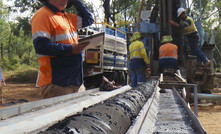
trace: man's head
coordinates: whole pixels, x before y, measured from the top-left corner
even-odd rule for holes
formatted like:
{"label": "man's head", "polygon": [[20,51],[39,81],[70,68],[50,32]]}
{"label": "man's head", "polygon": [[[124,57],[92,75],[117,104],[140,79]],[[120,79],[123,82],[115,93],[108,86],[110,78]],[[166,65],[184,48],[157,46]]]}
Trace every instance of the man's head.
{"label": "man's head", "polygon": [[70,8],[73,4],[74,0],[39,0],[43,3],[48,3],[54,6],[60,10],[64,10],[66,8]]}
{"label": "man's head", "polygon": [[132,37],[130,39],[131,42],[135,41],[141,38],[141,34],[138,32],[134,32],[136,33],[133,33]]}
{"label": "man's head", "polygon": [[166,43],[174,41],[173,40],[173,38],[169,35],[165,35],[167,36],[163,36],[160,42],[162,44]]}
{"label": "man's head", "polygon": [[177,11],[177,17],[178,17],[182,19],[186,17],[186,13],[185,15],[186,10],[184,8],[180,7]]}

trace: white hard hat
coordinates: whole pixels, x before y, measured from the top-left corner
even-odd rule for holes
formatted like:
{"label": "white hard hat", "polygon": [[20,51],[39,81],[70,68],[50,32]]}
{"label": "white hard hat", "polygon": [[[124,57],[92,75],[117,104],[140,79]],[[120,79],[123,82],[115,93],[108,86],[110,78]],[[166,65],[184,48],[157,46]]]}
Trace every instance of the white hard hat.
{"label": "white hard hat", "polygon": [[182,13],[186,11],[184,8],[180,7],[177,11],[177,17],[179,17]]}

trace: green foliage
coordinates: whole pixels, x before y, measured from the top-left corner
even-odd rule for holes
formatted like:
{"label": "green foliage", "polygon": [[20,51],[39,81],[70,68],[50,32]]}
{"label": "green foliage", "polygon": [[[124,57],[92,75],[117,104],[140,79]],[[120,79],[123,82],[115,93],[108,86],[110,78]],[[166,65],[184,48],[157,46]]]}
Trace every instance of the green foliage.
{"label": "green foliage", "polygon": [[[15,0],[14,5],[15,3],[15,7],[20,7],[18,8],[20,12],[24,12],[28,10],[29,11],[31,12],[31,15],[37,11],[41,6],[42,8],[42,3],[38,0]],[[17,12],[16,10],[15,12]]]}
{"label": "green foliage", "polygon": [[[6,19],[8,14],[6,14],[5,18],[1,18],[0,21],[0,45],[1,63],[1,67],[6,70],[13,70],[18,69],[20,68],[22,64],[27,65],[34,66],[38,66],[38,64],[35,52],[33,47],[33,43],[31,37],[31,30],[30,19],[28,18],[17,18],[17,19],[19,23],[11,22],[6,21]],[[0,3],[1,5],[1,0]]]}
{"label": "green foliage", "polygon": [[217,63],[217,67],[220,68],[221,68],[221,28],[219,28],[216,33],[216,40],[215,38],[216,46],[218,48],[215,48],[214,55],[214,57]]}
{"label": "green foliage", "polygon": [[19,57],[18,56],[14,56],[9,59],[8,57],[4,59],[1,63],[1,65],[2,69],[7,70],[14,70],[20,68],[20,63],[21,61]]}
{"label": "green foliage", "polygon": [[5,5],[4,7],[2,0],[0,0],[0,19],[6,19],[4,18],[8,16],[8,9],[7,9]]}
{"label": "green foliage", "polygon": [[[116,24],[116,20],[117,18],[115,16],[120,13],[122,14],[123,12],[124,16],[120,16],[126,18],[123,20],[128,20],[127,17],[127,12],[128,12],[134,9],[134,5],[135,5],[140,1],[136,0],[113,0],[111,4],[110,2],[110,5],[106,4],[111,1],[109,0],[103,0],[101,1],[105,4],[103,4],[103,7],[105,11],[105,17],[108,21],[108,23],[110,18],[114,24],[115,22]],[[129,16],[130,19],[131,16]],[[130,15],[132,14],[128,14]],[[110,7],[107,7],[108,6]]]}
{"label": "green foliage", "polygon": [[[193,3],[193,7],[192,12],[194,15],[194,17],[201,17],[202,22],[203,22],[203,26],[207,25],[208,26],[206,23],[210,23],[211,24],[210,27],[214,27],[218,26],[221,20],[221,9],[220,11],[221,1],[219,0],[201,0],[201,9],[200,6],[200,0],[194,0]],[[201,16],[200,15],[200,8],[201,10]]]}
{"label": "green foliage", "polygon": [[[19,65],[24,64],[33,66],[37,66],[37,60],[35,52],[33,46],[32,40],[30,36],[30,33],[26,32],[21,28],[20,30],[17,30],[18,24],[12,24],[12,29],[9,33],[11,32],[11,34],[8,34],[8,38],[5,39],[7,40],[11,40],[5,44],[5,48],[4,50],[5,54],[5,58],[3,59],[2,60],[2,65],[5,69],[10,70],[11,70],[15,69],[19,67]],[[6,35],[5,37],[7,37]]]}
{"label": "green foliage", "polygon": [[137,0],[113,0],[111,6],[111,10],[112,8],[111,12],[112,14],[116,13],[114,14],[118,13],[122,12],[122,11],[127,9],[134,4]]}
{"label": "green foliage", "polygon": [[[30,16],[31,16],[39,9],[44,5],[38,0],[15,0],[15,7],[19,7],[19,11],[22,12],[29,11],[31,12]],[[76,13],[76,11],[74,7],[72,7],[68,9],[64,9],[68,12],[71,13]],[[88,4],[89,9],[91,9],[93,8],[89,5]],[[83,0],[82,0],[83,2],[85,1]]]}
{"label": "green foliage", "polygon": [[221,30],[220,26],[221,18],[221,8],[220,10],[221,5],[221,1],[219,0],[201,0],[201,9],[200,6],[200,0],[194,0],[193,3],[193,7],[192,12],[194,15],[194,17],[200,17],[200,8],[201,10],[201,17],[202,25],[204,29],[204,32],[207,32],[209,36],[207,37],[211,37],[211,35],[216,27],[217,29],[218,27],[215,39],[217,49],[215,47],[214,56],[215,61],[216,59],[217,67],[221,67],[221,56],[218,50],[221,51]]}
{"label": "green foliage", "polygon": [[24,30],[26,35],[31,37],[31,28],[30,17],[28,17],[22,18],[18,17],[15,19],[19,22],[16,24],[19,24],[15,27],[14,31],[13,31],[15,35],[18,35],[18,33],[16,34],[15,32],[17,32],[15,31],[20,32],[20,31],[22,28],[23,32]]}
{"label": "green foliage", "polygon": [[[1,47],[3,47],[5,46],[7,42],[7,39],[9,36],[8,32],[9,34],[11,30],[10,27],[10,25],[3,19],[1,19],[0,22],[0,43]],[[2,49],[4,48],[0,48]]]}
{"label": "green foliage", "polygon": [[9,37],[10,29],[11,31],[10,26],[6,21],[6,20],[8,13],[7,15],[7,11],[6,7],[2,4],[2,1],[0,1],[0,50],[2,60],[4,57],[4,49],[7,43],[7,38]]}
{"label": "green foliage", "polygon": [[134,20],[138,18],[138,15],[139,11],[138,13],[140,6],[140,1],[135,2],[131,7],[130,5],[130,7],[127,11],[127,21],[131,20],[129,21],[136,21]]}
{"label": "green foliage", "polygon": [[124,21],[130,22],[134,22],[138,17],[138,13],[140,13],[136,11],[139,11],[140,5],[140,1],[136,1],[138,2],[135,2],[130,6],[126,9],[115,15],[115,20],[118,24],[122,24],[117,26],[120,27],[128,26],[130,24],[128,23],[118,23]]}

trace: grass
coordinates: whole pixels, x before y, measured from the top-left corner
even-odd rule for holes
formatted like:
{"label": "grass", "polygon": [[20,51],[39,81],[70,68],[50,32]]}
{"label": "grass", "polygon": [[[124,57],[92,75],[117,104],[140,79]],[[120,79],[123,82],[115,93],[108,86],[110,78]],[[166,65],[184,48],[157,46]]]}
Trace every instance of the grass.
{"label": "grass", "polygon": [[37,78],[38,70],[39,69],[35,68],[25,67],[25,68],[17,70],[9,71],[4,71],[3,69],[3,76],[5,81],[10,83],[12,82],[15,83],[35,83]]}

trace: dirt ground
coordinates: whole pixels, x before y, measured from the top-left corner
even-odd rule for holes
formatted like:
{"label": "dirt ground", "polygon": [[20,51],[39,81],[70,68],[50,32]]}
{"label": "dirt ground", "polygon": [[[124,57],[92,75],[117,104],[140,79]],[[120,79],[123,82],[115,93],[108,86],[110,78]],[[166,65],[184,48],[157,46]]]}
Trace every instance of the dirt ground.
{"label": "dirt ground", "polygon": [[[7,106],[14,105],[18,103],[26,102],[35,101],[42,99],[40,93],[40,89],[34,86],[36,85],[32,84],[21,84],[7,83],[7,86],[4,86],[3,85],[1,95],[2,93],[1,104],[0,108],[3,108]],[[221,109],[221,103],[217,104],[213,104],[211,103],[208,105],[200,105],[198,108],[198,117],[200,122],[205,130],[208,134],[221,134]],[[221,95],[221,88],[217,89],[214,89],[214,93],[212,94],[217,94]]]}
{"label": "dirt ground", "polygon": [[21,84],[7,83],[7,85],[2,87],[1,94],[1,104],[7,104],[11,105],[8,103],[20,103],[17,101],[25,101],[29,102],[32,101],[36,101],[42,99],[40,93],[40,89],[36,87],[35,88],[35,84]]}
{"label": "dirt ground", "polygon": [[[214,103],[206,103],[198,106],[198,118],[204,129],[208,134],[221,134],[221,104],[220,102],[216,102]],[[212,94],[221,95],[221,88],[215,88]]]}

